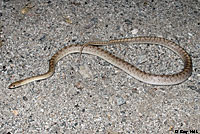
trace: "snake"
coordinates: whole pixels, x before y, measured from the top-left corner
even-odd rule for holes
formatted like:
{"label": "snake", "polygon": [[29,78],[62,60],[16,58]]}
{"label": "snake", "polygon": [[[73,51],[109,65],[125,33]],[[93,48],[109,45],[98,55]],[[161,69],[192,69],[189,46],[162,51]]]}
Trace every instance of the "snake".
{"label": "snake", "polygon": [[[191,58],[187,52],[180,46],[174,42],[165,38],[160,37],[146,36],[141,36],[137,37],[117,39],[106,41],[89,42],[82,45],[80,44],[68,45],[63,48],[55,53],[49,61],[49,68],[47,72],[43,74],[27,78],[11,83],[8,88],[13,89],[35,81],[45,79],[50,77],[54,74],[56,65],[58,61],[64,57],[69,54],[76,53],[82,53],[94,55],[99,57],[103,59],[113,65],[122,70],[134,78],[142,82],[152,85],[164,86],[171,85],[176,85],[181,83],[187,80],[190,76],[192,72],[192,62]],[[166,74],[161,75],[157,74],[153,74],[142,71],[133,65],[127,62],[120,58],[113,55],[109,52],[99,47],[100,46],[104,45],[108,45],[124,43],[128,43],[130,42],[134,44],[153,44],[162,46],[168,48],[181,58],[182,62],[183,60],[184,67],[182,70],[177,73],[171,74]]]}

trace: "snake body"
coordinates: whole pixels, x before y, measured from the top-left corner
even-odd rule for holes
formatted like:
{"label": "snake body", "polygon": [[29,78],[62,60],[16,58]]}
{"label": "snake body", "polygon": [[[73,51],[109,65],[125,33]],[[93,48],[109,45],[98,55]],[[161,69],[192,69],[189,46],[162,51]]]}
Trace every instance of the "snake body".
{"label": "snake body", "polygon": [[[9,84],[9,88],[15,88],[26,84],[34,81],[39,80],[45,79],[50,77],[54,74],[55,70],[56,63],[65,56],[72,53],[85,53],[95,55],[105,60],[115,66],[121,69],[136,79],[145,83],[151,84],[154,85],[173,85],[181,83],[185,81],[191,75],[192,71],[192,63],[191,59],[189,55],[184,49],[174,42],[164,38],[158,37],[135,37],[131,38],[128,38],[112,40],[108,41],[96,42],[90,42],[83,45],[71,45],[67,46],[60,50],[55,54],[52,57],[49,62],[49,68],[48,72],[40,75],[31,77],[21,80],[15,82],[10,85]],[[182,71],[178,73],[170,75],[160,75],[150,74],[142,71],[137,68],[129,63],[121,59],[102,49],[97,46],[99,45],[103,45],[114,44],[123,43],[125,42],[140,43],[144,43],[157,44],[165,47],[168,48],[174,52],[179,56],[180,56],[184,64],[184,67]]]}

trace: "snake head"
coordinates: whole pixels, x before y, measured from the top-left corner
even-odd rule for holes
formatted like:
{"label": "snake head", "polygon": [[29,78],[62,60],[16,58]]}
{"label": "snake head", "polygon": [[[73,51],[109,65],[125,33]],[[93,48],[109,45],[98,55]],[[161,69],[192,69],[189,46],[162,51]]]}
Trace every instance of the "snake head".
{"label": "snake head", "polygon": [[21,86],[21,80],[19,81],[17,81],[13,83],[8,86],[9,89],[13,89],[18,87]]}
{"label": "snake head", "polygon": [[8,86],[9,89],[13,89],[17,87],[16,86],[15,83],[13,83]]}

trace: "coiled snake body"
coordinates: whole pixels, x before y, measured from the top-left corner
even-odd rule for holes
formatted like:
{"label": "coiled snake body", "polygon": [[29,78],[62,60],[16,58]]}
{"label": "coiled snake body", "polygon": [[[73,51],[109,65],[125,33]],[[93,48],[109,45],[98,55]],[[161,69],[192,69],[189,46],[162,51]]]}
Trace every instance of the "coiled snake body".
{"label": "coiled snake body", "polygon": [[[71,53],[85,53],[95,55],[105,60],[110,63],[126,72],[128,74],[142,82],[154,85],[172,85],[181,83],[185,81],[191,75],[192,71],[192,62],[190,57],[186,51],[177,44],[169,40],[159,37],[135,37],[131,38],[128,38],[112,40],[108,41],[96,42],[90,42],[83,45],[71,45],[67,46],[60,50],[55,54],[52,57],[49,62],[49,68],[48,72],[41,75],[31,77],[21,80],[15,82],[10,85],[9,84],[9,88],[15,88],[26,84],[34,81],[39,80],[45,79],[53,75],[55,71],[55,66],[58,61],[65,56]],[[150,74],[142,71],[125,61],[98,47],[96,46],[101,45],[116,44],[121,43],[125,43],[123,42],[141,43],[145,43],[158,44],[168,48],[173,51],[178,55],[180,56],[184,64],[184,69],[180,72],[176,74],[168,75],[160,75]]]}

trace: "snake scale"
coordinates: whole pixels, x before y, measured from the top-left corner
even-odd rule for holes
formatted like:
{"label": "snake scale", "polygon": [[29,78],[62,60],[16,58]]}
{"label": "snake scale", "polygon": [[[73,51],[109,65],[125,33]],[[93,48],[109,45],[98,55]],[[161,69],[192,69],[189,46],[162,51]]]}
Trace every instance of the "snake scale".
{"label": "snake scale", "polygon": [[[148,84],[157,85],[173,85],[181,83],[188,79],[192,72],[192,62],[190,57],[188,53],[181,47],[177,44],[170,40],[163,38],[159,37],[155,37],[143,36],[144,37],[139,37],[127,38],[111,40],[110,41],[92,42],[86,43],[82,45],[70,45],[63,48],[53,55],[49,62],[49,68],[48,72],[45,73],[40,75],[31,77],[21,80],[15,82],[9,85],[9,88],[15,88],[29,83],[34,81],[39,80],[45,79],[50,77],[54,74],[55,70],[56,63],[62,58],[67,55],[73,53],[85,53],[95,55],[105,60],[115,66],[119,68],[136,79],[140,81]],[[137,68],[131,64],[125,61],[98,47],[100,45],[104,45],[115,44],[124,43],[126,42],[139,43],[147,44],[145,43],[161,45],[167,48],[168,48],[174,52],[179,56],[180,56],[184,64],[184,68],[178,73],[170,75],[160,75],[150,74],[142,71]]]}

